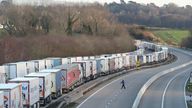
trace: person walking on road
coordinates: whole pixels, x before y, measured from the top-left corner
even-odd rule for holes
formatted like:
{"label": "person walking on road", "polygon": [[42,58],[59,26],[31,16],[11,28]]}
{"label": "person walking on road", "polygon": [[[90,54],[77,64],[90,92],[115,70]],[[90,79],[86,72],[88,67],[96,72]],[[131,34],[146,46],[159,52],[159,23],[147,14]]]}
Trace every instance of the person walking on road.
{"label": "person walking on road", "polygon": [[121,89],[126,89],[125,85],[125,81],[123,80],[122,79],[121,84],[122,84]]}

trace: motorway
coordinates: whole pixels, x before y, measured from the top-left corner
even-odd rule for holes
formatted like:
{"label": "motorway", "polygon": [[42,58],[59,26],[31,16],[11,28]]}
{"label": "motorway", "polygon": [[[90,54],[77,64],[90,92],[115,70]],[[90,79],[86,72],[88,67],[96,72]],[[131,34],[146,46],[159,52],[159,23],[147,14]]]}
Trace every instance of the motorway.
{"label": "motorway", "polygon": [[184,69],[180,69],[172,73],[167,74],[162,77],[161,77],[152,84],[147,90],[142,98],[142,99],[139,105],[139,108],[185,108],[186,106],[184,95],[184,87],[186,80],[186,78],[187,80],[192,69],[192,67],[190,66],[189,66]]}
{"label": "motorway", "polygon": [[[158,67],[147,69],[140,70],[132,72],[122,77],[115,80],[101,88],[91,95],[86,99],[82,102],[81,102],[77,108],[131,108],[133,104],[138,93],[143,85],[153,76],[163,71],[180,66],[182,64],[189,63],[192,59],[192,57],[182,52],[184,51],[173,50],[173,54],[177,56],[178,60],[176,62],[166,65]],[[186,66],[186,67],[176,70],[161,77],[153,83],[152,84],[147,90],[141,100],[140,105],[139,103],[139,108],[184,108],[186,107],[184,95],[184,85],[186,81],[189,76],[190,70],[192,70],[192,66]],[[122,90],[120,89],[121,85],[120,83],[122,79],[124,79],[126,83],[126,90]]]}

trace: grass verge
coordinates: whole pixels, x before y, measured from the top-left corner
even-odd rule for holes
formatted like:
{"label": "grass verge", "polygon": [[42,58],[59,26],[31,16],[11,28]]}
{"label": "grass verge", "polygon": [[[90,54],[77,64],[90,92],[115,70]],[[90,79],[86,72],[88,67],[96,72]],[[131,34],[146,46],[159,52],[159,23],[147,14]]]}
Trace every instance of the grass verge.
{"label": "grass verge", "polygon": [[155,35],[156,36],[160,38],[165,42],[169,44],[177,45],[181,45],[180,44],[182,40],[183,39],[189,35],[189,31],[187,30],[172,29],[164,29],[162,30],[154,30],[152,31]]}

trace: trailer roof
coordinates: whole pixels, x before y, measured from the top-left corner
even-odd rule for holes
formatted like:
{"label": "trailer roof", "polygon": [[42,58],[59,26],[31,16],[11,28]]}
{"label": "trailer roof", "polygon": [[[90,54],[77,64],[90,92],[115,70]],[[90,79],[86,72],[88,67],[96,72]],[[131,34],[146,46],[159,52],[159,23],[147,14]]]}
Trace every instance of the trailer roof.
{"label": "trailer roof", "polygon": [[107,58],[97,58],[94,60],[105,60]]}
{"label": "trailer roof", "polygon": [[163,50],[168,50],[168,48],[166,47],[162,47]]}
{"label": "trailer roof", "polygon": [[39,72],[45,72],[50,73],[54,72],[55,73],[61,70],[62,69],[46,69]]}
{"label": "trailer roof", "polygon": [[6,84],[0,84],[0,90],[4,90],[13,89],[19,86],[20,85],[22,84],[14,83],[8,83]]}
{"label": "trailer roof", "polygon": [[33,73],[26,75],[26,77],[28,76],[31,77],[29,76],[37,77],[46,76],[52,74],[50,73],[45,73],[41,72],[43,73]]}
{"label": "trailer roof", "polygon": [[138,53],[134,52],[130,52],[130,53],[127,54],[129,55],[136,55]]}
{"label": "trailer roof", "polygon": [[65,64],[58,66],[54,67],[54,69],[71,69],[71,68],[79,65],[76,64]]}
{"label": "trailer roof", "polygon": [[49,60],[56,59],[63,59],[59,57],[47,57],[49,58],[45,58],[45,60]]}
{"label": "trailer roof", "polygon": [[114,57],[107,57],[107,59],[115,58],[117,57],[112,56]]}
{"label": "trailer roof", "polygon": [[37,79],[38,78],[30,78],[22,77],[18,77],[20,78],[16,78],[9,81],[29,81]]}
{"label": "trailer roof", "polygon": [[21,64],[25,64],[27,62],[22,61],[22,62],[10,63],[4,64],[7,65],[12,65]]}
{"label": "trailer roof", "polygon": [[82,61],[77,61],[71,63],[81,63],[90,62],[87,60],[80,60]]}

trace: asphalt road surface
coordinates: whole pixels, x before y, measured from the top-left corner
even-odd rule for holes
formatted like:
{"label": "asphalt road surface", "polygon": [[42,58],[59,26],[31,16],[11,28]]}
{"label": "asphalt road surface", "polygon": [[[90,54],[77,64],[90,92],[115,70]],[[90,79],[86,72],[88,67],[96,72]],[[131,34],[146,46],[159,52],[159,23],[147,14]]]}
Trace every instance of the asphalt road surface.
{"label": "asphalt road surface", "polygon": [[[182,51],[174,50],[171,52],[179,58],[176,62],[166,65],[158,67],[147,69],[132,72],[108,84],[101,88],[91,95],[81,103],[79,105],[77,108],[131,108],[135,99],[137,95],[137,94],[141,88],[151,77],[160,72],[179,66],[192,60],[192,56],[188,55]],[[192,70],[192,66],[187,66],[187,67],[180,69],[166,75],[165,75],[154,82],[148,89],[142,98],[141,102],[139,106],[139,107],[144,108],[185,108],[184,93],[184,84],[189,76],[190,70]],[[125,81],[126,89],[121,90],[121,83],[120,83],[123,78]]]}

